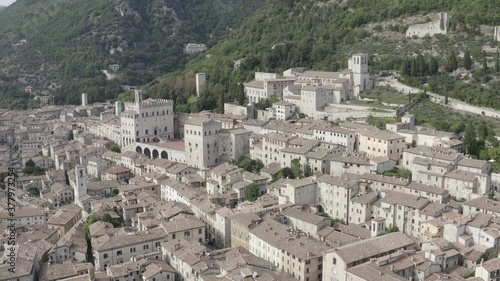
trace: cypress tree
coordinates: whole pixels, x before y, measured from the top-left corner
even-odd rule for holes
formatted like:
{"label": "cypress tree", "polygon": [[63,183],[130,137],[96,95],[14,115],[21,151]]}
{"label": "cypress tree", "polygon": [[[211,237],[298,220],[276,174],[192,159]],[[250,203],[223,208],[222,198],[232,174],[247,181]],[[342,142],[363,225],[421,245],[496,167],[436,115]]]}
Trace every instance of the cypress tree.
{"label": "cypress tree", "polygon": [[487,59],[486,56],[483,56],[482,65],[482,71],[483,75],[486,75],[488,71]]}
{"label": "cypress tree", "polygon": [[451,72],[457,69],[458,65],[457,59],[454,51],[452,51],[449,55],[447,59],[446,70],[447,72]]}
{"label": "cypress tree", "polygon": [[417,76],[418,72],[417,65],[417,63],[415,59],[413,59],[411,63],[410,72],[410,76]]}
{"label": "cypress tree", "polygon": [[429,73],[432,75],[436,75],[438,73],[439,69],[439,64],[436,58],[432,57],[430,60],[429,67]]}
{"label": "cypress tree", "polygon": [[468,70],[470,70],[472,66],[472,61],[469,50],[467,49],[464,55],[464,61],[463,59],[464,64],[464,68]]}
{"label": "cypress tree", "polygon": [[219,100],[219,111],[222,115],[224,112],[224,104],[225,100],[224,93],[223,91],[220,95]]}
{"label": "cypress tree", "polygon": [[497,50],[495,62],[495,69],[496,73],[500,73],[500,55],[498,50]]}
{"label": "cypress tree", "polygon": [[470,155],[477,155],[478,151],[478,144],[476,138],[476,134],[474,126],[470,123],[466,126],[463,139],[463,147],[465,152]]}
{"label": "cypress tree", "polygon": [[244,105],[245,101],[245,96],[244,87],[243,83],[241,83],[239,84],[238,101],[239,105]]}

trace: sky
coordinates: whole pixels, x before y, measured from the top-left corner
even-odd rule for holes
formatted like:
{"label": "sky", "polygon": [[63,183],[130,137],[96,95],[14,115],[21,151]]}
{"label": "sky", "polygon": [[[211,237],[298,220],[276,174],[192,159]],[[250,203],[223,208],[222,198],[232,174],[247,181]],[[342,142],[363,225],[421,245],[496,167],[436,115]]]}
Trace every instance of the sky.
{"label": "sky", "polygon": [[8,6],[14,2],[16,1],[14,0],[0,0],[0,6]]}

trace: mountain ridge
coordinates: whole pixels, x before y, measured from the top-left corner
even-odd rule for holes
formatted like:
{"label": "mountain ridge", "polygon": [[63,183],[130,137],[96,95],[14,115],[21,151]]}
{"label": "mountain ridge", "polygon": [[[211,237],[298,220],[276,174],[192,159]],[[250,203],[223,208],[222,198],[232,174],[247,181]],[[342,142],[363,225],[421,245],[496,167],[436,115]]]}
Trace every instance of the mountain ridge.
{"label": "mountain ridge", "polygon": [[[173,75],[158,79],[150,86],[150,94],[155,97],[177,98],[180,104],[188,102],[194,91],[192,84],[180,83],[182,79],[191,78],[195,72],[206,72],[210,77],[207,91],[215,96],[208,104],[218,102],[222,91],[227,90],[224,101],[235,101],[238,92],[237,84],[253,79],[254,71],[279,72],[291,67],[304,67],[308,69],[335,71],[347,68],[347,60],[354,52],[364,52],[370,55],[370,71],[381,71],[398,70],[404,60],[422,53],[428,58],[436,56],[443,66],[448,52],[469,49],[476,55],[476,60],[480,59],[482,46],[494,37],[481,33],[482,24],[500,24],[500,1],[478,0],[467,1],[435,0],[412,1],[408,0],[382,0],[378,1],[364,0],[334,1],[284,0],[268,2],[265,9],[259,9],[226,39],[207,52],[206,56],[197,56],[186,65],[186,71],[177,76]],[[448,35],[443,35],[414,39],[405,37],[409,24],[426,22],[428,15],[447,11],[451,17],[450,23],[451,31]],[[240,68],[233,68],[236,60],[241,60]],[[414,18],[412,23],[405,21],[410,17]],[[201,106],[202,110],[212,108]],[[184,106],[179,110],[188,110]],[[200,110],[199,105],[194,108]]]}
{"label": "mountain ridge", "polygon": [[[7,66],[0,69],[0,94],[11,97],[6,92],[15,92],[14,96],[23,96],[22,89],[31,84],[39,94],[44,91],[55,95],[55,103],[79,103],[79,94],[84,91],[88,93],[90,102],[115,98],[118,93],[122,91],[120,85],[140,85],[148,82],[158,76],[183,68],[189,57],[182,52],[185,43],[204,43],[211,47],[222,40],[248,16],[261,6],[264,0],[251,1],[237,0],[146,0],[90,0],[86,1],[64,0],[18,0],[0,15],[0,65]],[[100,72],[111,64],[120,64],[121,74],[117,80],[107,81]]]}

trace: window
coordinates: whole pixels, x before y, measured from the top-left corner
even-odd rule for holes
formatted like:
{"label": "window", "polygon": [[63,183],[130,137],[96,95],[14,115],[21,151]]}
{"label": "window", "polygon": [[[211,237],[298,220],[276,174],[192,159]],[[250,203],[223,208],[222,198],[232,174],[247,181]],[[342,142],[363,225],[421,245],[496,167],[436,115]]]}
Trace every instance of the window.
{"label": "window", "polygon": [[144,245],[143,248],[143,250],[149,249],[149,245]]}
{"label": "window", "polygon": [[135,248],[131,248],[130,251],[130,253],[132,253],[136,252],[136,249]]}
{"label": "window", "polygon": [[202,230],[201,227],[198,231],[199,234],[202,234]]}
{"label": "window", "polygon": [[174,232],[172,235],[172,239],[176,239],[176,234]]}
{"label": "window", "polygon": [[118,256],[122,255],[122,251],[117,251],[117,256]]}
{"label": "window", "polygon": [[103,257],[104,259],[108,258],[108,254],[104,254]]}

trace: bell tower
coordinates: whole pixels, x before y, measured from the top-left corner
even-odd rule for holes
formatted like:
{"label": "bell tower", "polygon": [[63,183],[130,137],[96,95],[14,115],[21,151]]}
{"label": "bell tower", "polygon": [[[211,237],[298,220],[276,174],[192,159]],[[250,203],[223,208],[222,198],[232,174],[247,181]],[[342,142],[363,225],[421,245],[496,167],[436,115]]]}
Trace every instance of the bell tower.
{"label": "bell tower", "polygon": [[74,188],[75,202],[77,205],[83,208],[83,205],[80,200],[80,197],[87,194],[87,175],[86,168],[82,165],[77,165],[75,168],[75,184]]}
{"label": "bell tower", "polygon": [[356,100],[361,92],[366,90],[372,88],[369,74],[368,69],[368,62],[369,58],[367,54],[358,53],[353,55],[349,62],[349,68],[353,74],[353,94]]}

